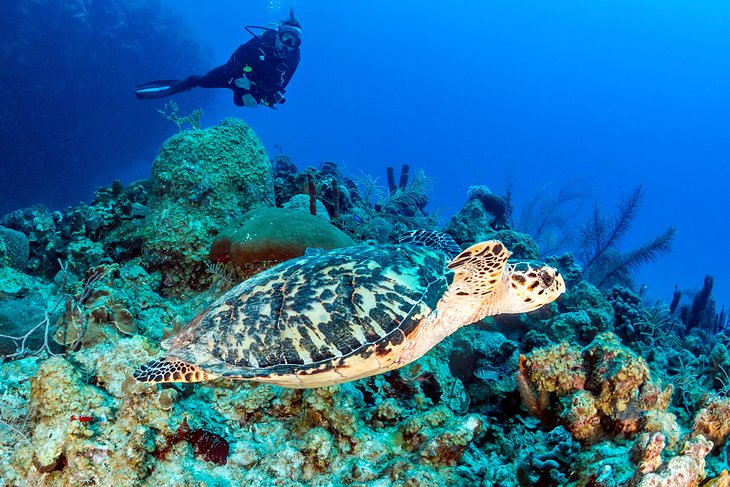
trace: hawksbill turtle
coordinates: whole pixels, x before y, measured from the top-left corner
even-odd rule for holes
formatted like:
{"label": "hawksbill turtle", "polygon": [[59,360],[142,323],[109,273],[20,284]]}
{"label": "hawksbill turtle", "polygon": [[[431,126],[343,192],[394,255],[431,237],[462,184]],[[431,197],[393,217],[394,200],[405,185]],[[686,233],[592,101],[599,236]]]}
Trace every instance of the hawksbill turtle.
{"label": "hawksbill turtle", "polygon": [[194,382],[223,378],[250,380],[292,388],[311,388],[346,382],[396,369],[416,360],[457,329],[491,315],[529,312],[553,301],[565,291],[564,279],[555,268],[536,262],[508,262],[510,253],[501,242],[495,240],[478,243],[462,251],[447,234],[417,230],[405,235],[398,244],[341,248],[289,260],[249,278],[227,292],[174,336],[161,343],[167,355],[138,368],[133,375],[140,382]]}

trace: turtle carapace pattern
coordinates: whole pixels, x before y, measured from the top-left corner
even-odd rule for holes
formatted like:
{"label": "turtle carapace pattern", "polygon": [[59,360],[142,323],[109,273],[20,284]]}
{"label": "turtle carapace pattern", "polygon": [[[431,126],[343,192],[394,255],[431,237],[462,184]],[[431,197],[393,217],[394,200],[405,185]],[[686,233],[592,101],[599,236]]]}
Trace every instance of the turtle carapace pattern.
{"label": "turtle carapace pattern", "polygon": [[510,253],[500,241],[489,241],[476,244],[454,256],[460,249],[447,234],[417,231],[406,235],[395,245],[357,246],[304,256],[284,262],[244,281],[226,293],[175,335],[161,343],[167,355],[140,367],[133,376],[140,382],[193,382],[221,377],[273,383],[284,387],[309,388],[345,382],[395,369],[414,361],[460,327],[494,314],[527,312],[553,301],[566,289],[563,279],[554,268],[538,263],[507,264]]}

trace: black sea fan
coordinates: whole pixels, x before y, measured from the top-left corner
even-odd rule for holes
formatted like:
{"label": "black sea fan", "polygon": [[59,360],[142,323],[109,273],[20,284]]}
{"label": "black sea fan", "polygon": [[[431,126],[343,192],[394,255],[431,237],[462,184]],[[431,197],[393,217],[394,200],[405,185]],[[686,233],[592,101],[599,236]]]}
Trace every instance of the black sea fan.
{"label": "black sea fan", "polygon": [[670,227],[652,240],[628,252],[620,251],[619,245],[630,229],[636,217],[644,196],[643,185],[638,185],[629,194],[622,197],[617,204],[614,217],[607,217],[598,205],[594,206],[593,213],[582,229],[583,240],[580,255],[584,265],[583,278],[600,288],[605,288],[618,284],[635,287],[631,277],[643,265],[656,260],[658,256],[669,252],[676,232],[675,227]]}

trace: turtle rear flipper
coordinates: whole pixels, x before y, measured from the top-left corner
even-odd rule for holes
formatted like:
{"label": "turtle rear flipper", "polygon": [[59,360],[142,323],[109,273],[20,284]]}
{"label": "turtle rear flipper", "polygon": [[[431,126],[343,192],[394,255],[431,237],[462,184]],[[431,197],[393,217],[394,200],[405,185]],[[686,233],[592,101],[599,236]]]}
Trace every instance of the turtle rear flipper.
{"label": "turtle rear flipper", "polygon": [[218,376],[207,372],[197,366],[174,357],[170,356],[154,360],[138,368],[133,375],[138,382],[153,383],[180,382],[198,382],[216,379]]}

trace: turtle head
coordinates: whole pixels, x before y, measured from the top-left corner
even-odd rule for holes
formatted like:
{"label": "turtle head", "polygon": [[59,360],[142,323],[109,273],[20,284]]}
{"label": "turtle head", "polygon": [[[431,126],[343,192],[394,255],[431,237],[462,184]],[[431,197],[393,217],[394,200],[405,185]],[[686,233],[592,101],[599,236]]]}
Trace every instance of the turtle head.
{"label": "turtle head", "polygon": [[507,275],[508,299],[506,303],[509,313],[519,313],[532,311],[552,302],[560,296],[566,289],[565,283],[558,270],[541,262],[529,261],[509,262],[505,270]]}

